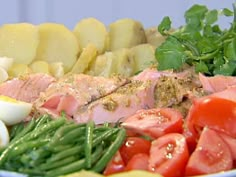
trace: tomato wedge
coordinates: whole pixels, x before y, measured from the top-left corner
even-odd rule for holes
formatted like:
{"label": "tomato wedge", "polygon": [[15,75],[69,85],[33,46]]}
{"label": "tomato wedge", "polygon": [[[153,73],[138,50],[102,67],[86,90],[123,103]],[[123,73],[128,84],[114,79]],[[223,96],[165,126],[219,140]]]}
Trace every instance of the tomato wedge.
{"label": "tomato wedge", "polygon": [[130,117],[125,120],[122,124],[125,128],[130,129],[141,134],[151,136],[149,137],[156,138],[168,133],[182,133],[183,129],[182,125],[183,123],[183,118],[180,112],[174,109],[170,108],[153,108],[155,109],[141,110],[137,111],[137,113]]}
{"label": "tomato wedge", "polygon": [[151,142],[145,139],[138,137],[127,137],[127,138],[124,143],[121,147],[119,151],[120,151],[121,156],[124,161],[125,164],[127,164],[133,156],[140,153],[148,155],[150,150]]}
{"label": "tomato wedge", "polygon": [[194,175],[198,175],[214,173],[222,171],[229,170],[232,168],[233,162],[230,150],[228,146],[227,145],[217,133],[217,132],[208,128],[204,128],[199,140],[199,141],[195,150],[190,157],[186,167],[186,173],[184,173],[188,176]]}
{"label": "tomato wedge", "polygon": [[198,129],[200,131],[203,127],[207,126],[212,129],[222,132],[223,132],[235,138],[236,138],[236,102],[235,102],[225,99],[211,96],[207,96],[194,101],[194,102],[191,108],[187,117],[187,126],[189,130],[193,132],[194,135],[199,135]]}
{"label": "tomato wedge", "polygon": [[220,132],[218,133],[220,136],[225,142],[228,146],[231,152],[233,159],[234,160],[236,160],[236,139],[230,136]]}
{"label": "tomato wedge", "polygon": [[125,167],[124,161],[123,160],[121,156],[119,151],[118,151],[107,165],[104,171],[103,172],[103,173],[105,176],[116,173],[124,171]]}
{"label": "tomato wedge", "polygon": [[135,154],[129,161],[126,167],[125,166],[125,171],[136,170],[143,170],[147,171],[148,169],[148,165],[149,155],[141,153],[137,154]]}
{"label": "tomato wedge", "polygon": [[163,136],[153,141],[151,147],[150,152],[150,156],[148,169],[153,172],[158,173],[166,177],[180,177],[184,175],[185,167],[187,163],[189,156],[188,149],[185,137],[181,134],[175,133],[171,133]]}

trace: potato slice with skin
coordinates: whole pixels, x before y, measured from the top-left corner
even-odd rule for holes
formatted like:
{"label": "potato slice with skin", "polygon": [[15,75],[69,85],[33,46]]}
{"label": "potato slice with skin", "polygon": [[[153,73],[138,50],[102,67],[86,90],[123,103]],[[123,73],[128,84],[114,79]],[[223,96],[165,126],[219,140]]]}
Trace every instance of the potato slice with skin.
{"label": "potato slice with skin", "polygon": [[104,53],[108,45],[108,33],[106,28],[104,24],[98,20],[94,18],[86,18],[82,20],[75,26],[74,31],[74,33],[78,40],[80,47],[83,48],[87,46],[90,43],[94,44],[98,50],[99,54]]}
{"label": "potato slice with skin", "polygon": [[4,82],[5,81],[9,78],[8,72],[2,67],[0,65],[0,83]]}
{"label": "potato slice with skin", "polygon": [[0,56],[5,57],[13,58],[15,63],[28,64],[30,64],[34,59],[36,55],[36,51],[38,46],[39,40],[39,36],[37,27],[31,24],[25,23],[18,23],[16,24],[9,24],[3,25],[0,29]]}
{"label": "potato slice with skin", "polygon": [[89,67],[89,66],[96,57],[98,52],[96,47],[92,44],[91,43],[87,45],[88,46],[84,48],[80,56],[77,61],[73,67],[71,71],[71,73],[84,73]]}
{"label": "potato slice with skin", "polygon": [[43,61],[37,60],[33,62],[30,66],[31,69],[33,73],[41,73],[50,74],[49,68],[49,64],[45,61]]}
{"label": "potato slice with skin", "polygon": [[19,76],[27,74],[32,73],[32,71],[29,67],[28,65],[24,64],[13,63],[13,65],[9,68],[8,73],[10,77],[19,77]]}
{"label": "potato slice with skin", "polygon": [[132,56],[135,64],[134,69],[134,73],[140,72],[146,68],[153,66],[158,63],[155,57],[155,51],[152,45],[150,44],[141,44],[136,46],[130,49],[131,53],[131,58]]}
{"label": "potato slice with skin", "polygon": [[47,63],[58,62],[62,62],[64,65],[65,72],[68,72],[72,67],[76,61],[78,53],[79,53],[79,47],[78,42],[74,34],[67,28],[64,25],[52,23],[45,23],[38,26],[39,30],[40,38],[39,46],[38,46],[36,59],[39,60],[43,60],[49,62]]}
{"label": "potato slice with skin", "polygon": [[110,27],[109,36],[109,48],[110,50],[114,50],[122,48],[129,48],[135,46],[139,44],[146,43],[146,38],[144,29],[141,23],[132,19],[129,19],[125,18],[127,19],[122,19],[118,20],[113,23],[110,24],[109,29]]}

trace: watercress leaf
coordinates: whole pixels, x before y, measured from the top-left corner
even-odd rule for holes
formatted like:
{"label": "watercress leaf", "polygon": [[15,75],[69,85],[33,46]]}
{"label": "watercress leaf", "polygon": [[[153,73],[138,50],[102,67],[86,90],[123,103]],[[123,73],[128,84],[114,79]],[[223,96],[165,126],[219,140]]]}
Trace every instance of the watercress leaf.
{"label": "watercress leaf", "polygon": [[222,75],[231,76],[235,75],[236,67],[236,62],[235,60],[231,60],[231,61],[224,64],[219,67],[215,68],[214,72],[213,70],[214,75]]}
{"label": "watercress leaf", "polygon": [[205,15],[208,10],[206,6],[202,5],[201,5],[195,4],[197,5],[193,5],[191,8],[186,11],[184,16],[185,16],[186,25],[197,30],[201,29],[202,20],[204,19]]}
{"label": "watercress leaf", "polygon": [[166,35],[166,31],[170,30],[171,26],[171,21],[169,17],[167,16],[165,17],[164,17],[158,27],[158,30],[162,35]]}
{"label": "watercress leaf", "polygon": [[236,60],[236,39],[234,38],[235,39],[231,41],[231,42],[224,46],[224,53],[225,57],[229,59],[233,59]]}
{"label": "watercress leaf", "polygon": [[232,11],[227,8],[224,8],[221,12],[223,15],[228,16],[233,16],[234,14]]}
{"label": "watercress leaf", "polygon": [[195,71],[198,73],[201,72],[199,73],[204,73],[209,74],[210,73],[208,67],[206,63],[202,61],[201,61],[197,63],[196,63],[195,67]]}
{"label": "watercress leaf", "polygon": [[208,11],[206,14],[205,20],[206,18],[205,23],[208,25],[210,25],[214,23],[218,20],[218,14],[217,10],[210,10],[212,11]]}
{"label": "watercress leaf", "polygon": [[155,56],[157,60],[158,64],[157,68],[158,70],[175,69],[180,69],[185,61],[186,57],[185,52],[184,53],[185,49],[183,45],[174,37],[173,36],[169,36],[163,44],[156,49]]}

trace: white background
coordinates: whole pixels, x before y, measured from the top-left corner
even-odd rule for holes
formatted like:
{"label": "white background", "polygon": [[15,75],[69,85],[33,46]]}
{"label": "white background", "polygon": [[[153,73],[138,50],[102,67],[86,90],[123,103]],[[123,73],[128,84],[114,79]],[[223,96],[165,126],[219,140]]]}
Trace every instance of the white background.
{"label": "white background", "polygon": [[[29,22],[37,25],[38,24],[46,22],[54,22],[63,24],[72,30],[76,23],[82,19],[88,17],[94,17],[98,19],[108,26],[112,22],[118,19],[127,17],[135,19],[141,22],[146,28],[158,25],[164,16],[170,16],[172,20],[174,27],[178,27],[184,23],[184,19],[183,16],[185,11],[194,4],[204,4],[210,9],[215,9],[230,8],[232,11],[232,4],[236,1],[232,0],[0,0],[0,25],[8,23]],[[228,18],[223,18],[220,23],[227,28],[232,19]]]}

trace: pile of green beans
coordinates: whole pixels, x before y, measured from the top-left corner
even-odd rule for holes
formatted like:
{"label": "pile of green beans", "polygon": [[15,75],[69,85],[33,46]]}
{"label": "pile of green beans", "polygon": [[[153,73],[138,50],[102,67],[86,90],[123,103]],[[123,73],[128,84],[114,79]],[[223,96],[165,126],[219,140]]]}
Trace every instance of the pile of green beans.
{"label": "pile of green beans", "polygon": [[92,120],[87,123],[79,124],[67,120],[63,117],[59,117],[58,119],[53,119],[47,114],[36,119],[32,119],[28,124],[20,123],[12,127],[10,133],[10,142],[8,146],[0,151],[0,169],[28,174],[30,176],[45,176],[52,177],[69,174],[83,169],[101,173],[103,170],[122,144],[126,136],[125,128],[110,126],[107,124],[96,126]]}

